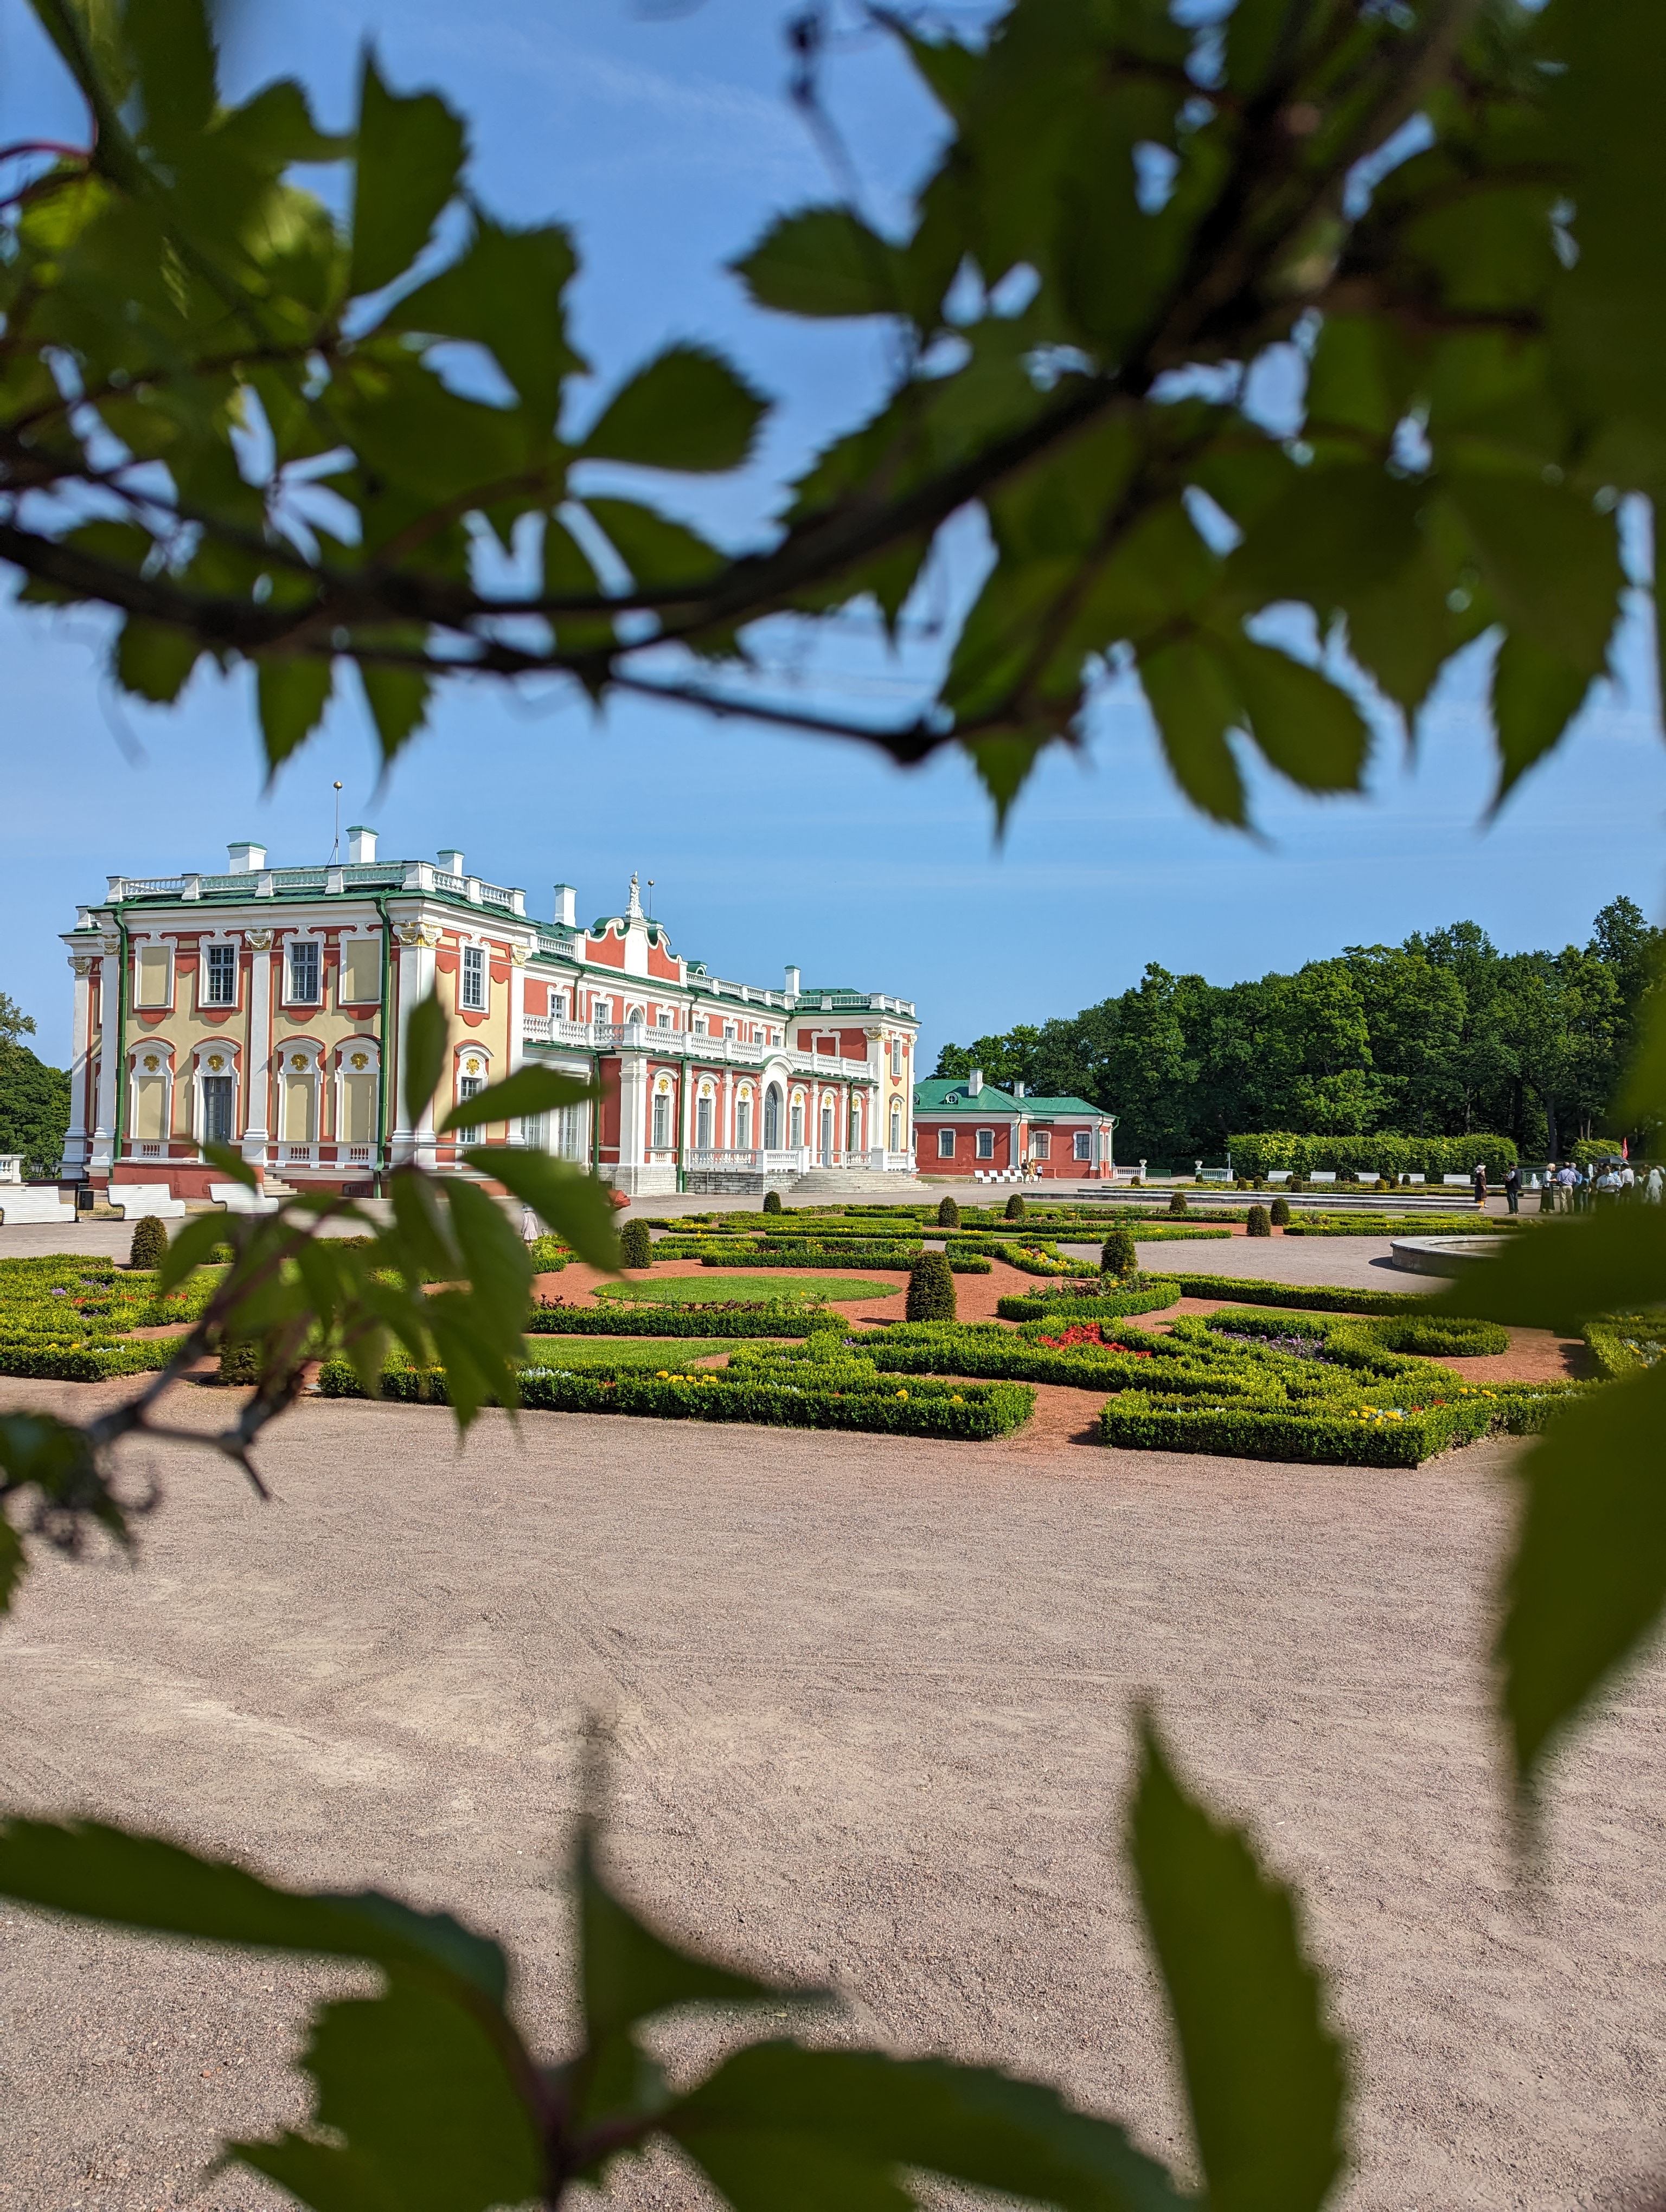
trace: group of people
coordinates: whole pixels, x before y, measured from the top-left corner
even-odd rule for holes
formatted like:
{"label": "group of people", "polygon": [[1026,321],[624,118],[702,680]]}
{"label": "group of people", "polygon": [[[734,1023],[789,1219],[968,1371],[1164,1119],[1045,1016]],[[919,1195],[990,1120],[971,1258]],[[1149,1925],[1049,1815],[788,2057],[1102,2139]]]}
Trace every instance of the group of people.
{"label": "group of people", "polygon": [[[1654,1165],[1640,1178],[1628,1160],[1622,1158],[1599,1162],[1584,1174],[1573,1160],[1549,1166],[1541,1194],[1543,1209],[1564,1212],[1585,1210],[1599,1200],[1612,1200],[1624,1198],[1658,1206],[1666,1194],[1666,1176],[1659,1165]],[[1503,1188],[1510,1214],[1518,1213],[1523,1182],[1520,1168],[1512,1163],[1503,1178]],[[1478,1163],[1471,1177],[1476,1207],[1485,1207],[1488,1188],[1486,1166]]]}

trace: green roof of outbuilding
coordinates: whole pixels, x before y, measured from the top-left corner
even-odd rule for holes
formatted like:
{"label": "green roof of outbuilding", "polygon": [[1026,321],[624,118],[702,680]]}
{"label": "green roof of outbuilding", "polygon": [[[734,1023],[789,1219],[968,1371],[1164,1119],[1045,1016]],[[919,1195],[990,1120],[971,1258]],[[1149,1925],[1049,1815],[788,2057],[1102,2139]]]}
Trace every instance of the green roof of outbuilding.
{"label": "green roof of outbuilding", "polygon": [[1029,1095],[1018,1103],[1031,1116],[1040,1116],[1076,1115],[1106,1118],[1104,1110],[1077,1097],[1047,1097]]}
{"label": "green roof of outbuilding", "polygon": [[976,1096],[970,1091],[967,1079],[921,1079],[915,1087],[915,1112],[963,1112],[972,1114],[991,1111],[1017,1113],[1022,1110],[1022,1102],[987,1083]]}

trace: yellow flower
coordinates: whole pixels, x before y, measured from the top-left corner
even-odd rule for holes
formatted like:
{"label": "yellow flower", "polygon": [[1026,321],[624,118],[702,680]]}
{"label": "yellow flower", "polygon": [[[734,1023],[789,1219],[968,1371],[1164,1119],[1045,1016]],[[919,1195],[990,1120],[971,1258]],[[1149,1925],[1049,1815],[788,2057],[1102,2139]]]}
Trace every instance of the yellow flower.
{"label": "yellow flower", "polygon": [[899,1401],[906,1401],[909,1394],[906,1389],[899,1389],[895,1395]]}

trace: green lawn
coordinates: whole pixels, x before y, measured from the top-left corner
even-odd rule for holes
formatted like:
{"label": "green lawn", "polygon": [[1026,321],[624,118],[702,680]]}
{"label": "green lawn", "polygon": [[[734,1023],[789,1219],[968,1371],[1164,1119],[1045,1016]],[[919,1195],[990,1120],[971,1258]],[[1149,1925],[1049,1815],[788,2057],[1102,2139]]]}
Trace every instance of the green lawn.
{"label": "green lawn", "polygon": [[753,1272],[733,1274],[708,1271],[697,1275],[654,1278],[597,1286],[596,1297],[638,1303],[702,1304],[741,1302],[757,1304],[813,1303],[824,1300],[846,1302],[900,1296],[903,1286],[866,1279],[828,1274],[824,1273],[765,1274]]}
{"label": "green lawn", "polygon": [[526,1364],[531,1367],[570,1372],[601,1367],[613,1372],[641,1370],[650,1374],[682,1371],[700,1358],[733,1350],[733,1340],[662,1339],[537,1336],[526,1340]]}

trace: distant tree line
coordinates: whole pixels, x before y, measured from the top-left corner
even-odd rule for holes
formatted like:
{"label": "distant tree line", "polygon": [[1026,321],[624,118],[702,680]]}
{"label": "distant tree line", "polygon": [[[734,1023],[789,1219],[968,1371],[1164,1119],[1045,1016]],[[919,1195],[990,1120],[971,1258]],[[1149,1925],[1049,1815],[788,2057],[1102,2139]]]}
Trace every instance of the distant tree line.
{"label": "distant tree line", "polygon": [[1139,985],[1076,1014],[943,1048],[935,1073],[954,1078],[981,1066],[988,1081],[1051,1095],[1077,1094],[1118,1115],[1117,1158],[1167,1163],[1221,1154],[1233,1133],[1285,1130],[1316,1135],[1453,1135],[1490,1130],[1513,1137],[1524,1158],[1558,1157],[1579,1137],[1624,1133],[1604,1118],[1631,1048],[1642,1001],[1657,981],[1666,933],[1650,927],[1635,902],[1620,896],[1601,909],[1584,947],[1502,954],[1472,921],[1408,937],[1401,945],[1353,946],[1297,970],[1221,987],[1148,963]]}
{"label": "distant tree line", "polygon": [[69,1074],[46,1064],[19,1040],[35,1032],[35,1023],[4,993],[0,991],[0,1153],[22,1153],[25,1177],[48,1177],[57,1173],[70,1117],[70,1088]]}

